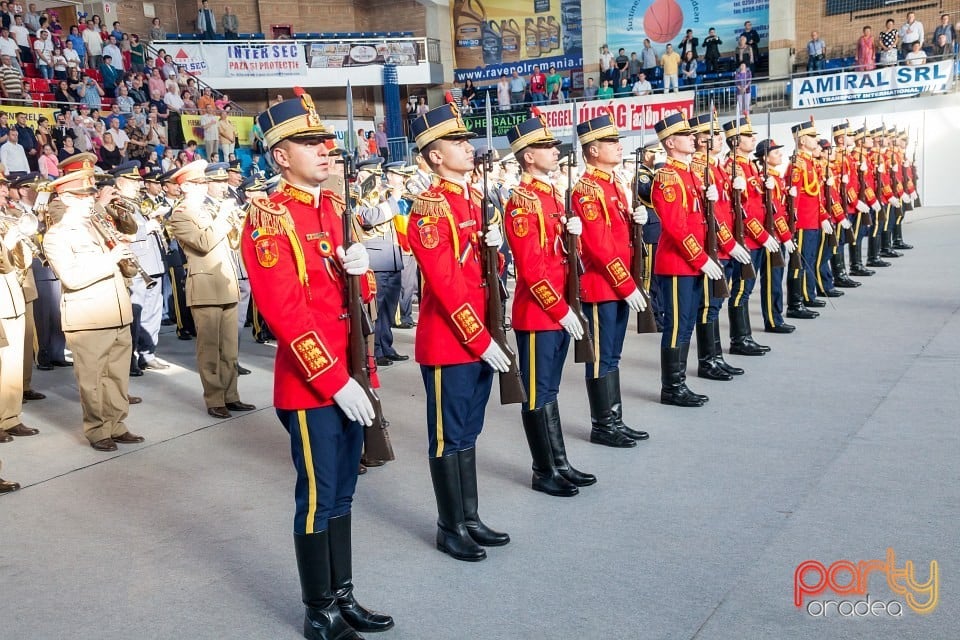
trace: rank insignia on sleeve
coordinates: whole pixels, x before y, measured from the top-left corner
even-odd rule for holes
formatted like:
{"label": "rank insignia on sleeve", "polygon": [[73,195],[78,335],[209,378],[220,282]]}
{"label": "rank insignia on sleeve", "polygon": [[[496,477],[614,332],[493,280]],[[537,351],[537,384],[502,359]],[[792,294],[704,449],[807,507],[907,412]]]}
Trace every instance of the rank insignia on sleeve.
{"label": "rank insignia on sleeve", "polygon": [[515,216],[513,219],[513,228],[515,235],[519,238],[525,237],[529,232],[529,222],[526,216]]}
{"label": "rank insignia on sleeve", "polygon": [[730,241],[733,237],[731,232],[725,223],[721,223],[718,228],[717,234],[721,242],[725,244]]}
{"label": "rank insignia on sleeve", "polygon": [[785,220],[781,218],[777,218],[775,222],[777,231],[779,234],[784,235],[789,232],[789,228]]}
{"label": "rank insignia on sleeve", "polygon": [[875,199],[876,195],[874,190],[870,187],[866,187],[864,191],[865,198],[869,201]]}
{"label": "rank insignia on sleeve", "polygon": [[375,295],[377,292],[377,283],[375,273],[373,270],[368,269],[365,274],[367,281],[368,288],[371,295]]}
{"label": "rank insignia on sleeve", "polygon": [[310,380],[330,369],[337,361],[330,353],[320,340],[316,332],[310,331],[295,339],[291,343],[291,347],[298,361],[302,365]]}
{"label": "rank insignia on sleeve", "polygon": [[831,209],[834,216],[837,216],[843,213],[843,211],[842,206],[838,203],[833,203]]}
{"label": "rank insignia on sleeve", "polygon": [[626,267],[621,258],[617,257],[606,265],[606,269],[613,279],[613,286],[619,286],[628,280],[630,276],[629,272]]}
{"label": "rank insignia on sleeve", "polygon": [[279,249],[277,240],[275,236],[259,236],[255,241],[254,245],[258,262],[263,268],[270,268],[276,265],[279,259]]}
{"label": "rank insignia on sleeve", "polygon": [[675,190],[673,186],[666,186],[662,187],[663,195],[665,202],[671,203],[675,201],[677,196]]}
{"label": "rank insignia on sleeve", "polygon": [[477,337],[483,330],[483,326],[475,311],[469,303],[466,303],[453,312],[451,316],[455,325],[460,333],[463,341],[468,343]]}
{"label": "rank insignia on sleeve", "polygon": [[422,245],[427,249],[431,249],[436,248],[439,244],[439,232],[436,224],[431,223],[419,225],[419,233]]}
{"label": "rank insignia on sleeve", "polygon": [[690,234],[683,239],[683,246],[687,253],[690,259],[696,258],[703,250],[700,244],[694,235]]}
{"label": "rank insignia on sleeve", "polygon": [[586,198],[581,200],[583,212],[583,217],[588,221],[596,221],[599,217],[601,212],[599,203],[595,200]]}
{"label": "rank insignia on sleeve", "polygon": [[544,310],[550,309],[558,303],[560,298],[557,292],[548,280],[544,279],[534,284],[530,289]]}
{"label": "rank insignia on sleeve", "polygon": [[763,230],[763,226],[757,219],[751,219],[747,221],[746,225],[751,234],[755,237],[762,235]]}

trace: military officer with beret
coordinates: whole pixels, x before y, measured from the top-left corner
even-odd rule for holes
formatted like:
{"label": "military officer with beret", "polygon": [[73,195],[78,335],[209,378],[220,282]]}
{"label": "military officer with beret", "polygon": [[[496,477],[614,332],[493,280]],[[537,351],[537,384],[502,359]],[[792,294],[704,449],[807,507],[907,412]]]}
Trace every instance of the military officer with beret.
{"label": "military officer with beret", "polygon": [[630,232],[630,223],[645,224],[649,218],[643,204],[631,207],[630,187],[621,183],[616,173],[623,157],[619,131],[611,115],[605,114],[578,125],[577,132],[587,169],[573,188],[572,208],[582,222],[581,246],[584,272],[581,278],[581,295],[584,311],[594,343],[596,361],[585,365],[586,386],[591,415],[591,442],[612,447],[635,447],[637,441],[649,438],[648,432],[630,428],[623,421],[619,365],[630,313],[645,310],[646,301],[629,271],[633,250]]}
{"label": "military officer with beret", "polygon": [[274,401],[278,416],[290,436],[293,463],[297,471],[294,540],[305,612],[304,637],[314,640],[357,640],[359,631],[381,631],[393,627],[392,617],[369,611],[356,602],[352,580],[351,510],[363,442],[363,426],[372,424],[375,413],[365,390],[351,376],[347,367],[349,328],[345,277],[367,274],[369,261],[362,245],[354,242],[344,251],[342,215],[346,206],[340,194],[322,187],[329,174],[328,142],[335,134],[322,124],[309,95],[297,89],[298,97],[278,103],[256,117],[265,143],[282,177],[272,196],[252,198],[241,240],[241,251],[249,273],[253,297],[278,340],[274,377]]}
{"label": "military officer with beret", "polygon": [[514,259],[517,285],[513,300],[512,324],[517,336],[519,367],[526,388],[528,401],[521,411],[523,425],[533,461],[532,489],[556,496],[574,496],[581,487],[596,483],[595,476],[578,471],[568,463],[559,412],[558,395],[563,367],[571,338],[582,339],[585,326],[563,298],[569,269],[578,267],[578,256],[567,256],[564,233],[579,236],[582,231],[581,219],[565,213],[563,196],[550,181],[550,174],[557,170],[559,157],[557,147],[560,143],[551,133],[541,118],[529,118],[507,131],[507,138],[523,172],[506,205],[505,230]]}

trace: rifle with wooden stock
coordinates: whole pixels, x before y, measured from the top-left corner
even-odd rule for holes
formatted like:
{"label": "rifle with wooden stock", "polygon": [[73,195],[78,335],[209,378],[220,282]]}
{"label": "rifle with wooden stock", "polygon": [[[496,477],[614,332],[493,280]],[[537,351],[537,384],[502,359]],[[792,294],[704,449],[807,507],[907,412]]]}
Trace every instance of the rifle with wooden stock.
{"label": "rifle with wooden stock", "polygon": [[[657,328],[649,293],[645,287],[645,283],[648,278],[647,267],[647,252],[643,234],[643,225],[631,221],[631,241],[634,250],[631,257],[631,274],[646,304],[644,310],[637,313],[637,333],[657,333]],[[641,127],[641,139],[640,146],[635,152],[635,169],[631,202],[635,208],[639,199],[638,187],[639,183],[639,169],[644,147],[644,129]],[[645,127],[645,123],[641,126]]]}
{"label": "rifle with wooden stock", "polygon": [[[705,249],[709,259],[722,266],[718,256],[718,241],[717,234],[718,230],[713,201],[704,196],[704,216],[706,224],[706,232]],[[711,168],[713,145],[713,111],[711,107],[711,119],[709,127],[703,180],[704,190],[708,190],[712,183]],[[717,280],[711,280],[711,298],[728,298],[730,293],[725,276]]]}
{"label": "rifle with wooden stock", "polygon": [[[774,189],[768,189],[766,185],[770,176],[769,171],[769,164],[766,157],[762,158],[763,168],[763,181],[765,214],[764,221],[764,225],[766,232],[775,238],[779,235],[776,229],[775,216]],[[768,252],[767,257],[772,268],[782,268],[786,265],[780,249],[775,252]],[[770,110],[768,106],[767,115],[767,140],[772,140],[771,135]]]}
{"label": "rifle with wooden stock", "polygon": [[[395,459],[379,397],[370,380],[371,371],[368,339],[374,332],[373,324],[362,299],[360,276],[343,273],[346,281],[349,333],[347,362],[350,375],[364,390],[373,407],[375,413],[372,425],[364,429],[364,455],[369,459],[389,461]],[[352,233],[354,214],[354,205],[350,187],[357,179],[355,156],[350,152],[343,154],[344,172],[344,198],[346,207],[342,216],[344,251],[353,244]],[[347,130],[354,132],[352,90],[349,80],[347,86]]]}
{"label": "rifle with wooden stock", "polygon": [[[742,196],[743,192],[733,188],[733,182],[736,178],[738,173],[737,150],[740,139],[740,111],[738,102],[736,114],[736,123],[737,131],[735,137],[735,142],[732,148],[732,154],[731,198],[733,211],[734,237],[737,243],[746,248]],[[757,275],[752,262],[739,264],[741,276],[743,280],[755,279]]]}
{"label": "rifle with wooden stock", "polygon": [[916,195],[914,208],[919,208],[922,206],[919,194],[919,188],[920,180],[916,162],[917,147],[919,146],[919,135],[918,133],[914,146],[911,163],[911,178],[914,184],[914,190]]}
{"label": "rifle with wooden stock", "polygon": [[[831,188],[828,184],[831,178],[831,164],[829,156],[829,150],[825,150],[827,154],[825,161],[825,180],[823,186],[825,190],[824,195],[825,207],[831,223],[833,223],[832,215],[833,199],[833,194]],[[833,233],[826,234],[826,243],[831,249],[836,248],[838,243],[836,233],[836,231]],[[841,226],[838,223],[837,227]]]}
{"label": "rifle with wooden stock", "polygon": [[[848,215],[850,205],[847,184],[843,184],[843,168],[846,163],[846,157],[845,148],[837,151],[840,155],[841,179],[841,200],[844,216]],[[845,242],[852,245],[856,244],[856,238],[852,226],[849,228],[841,228],[844,235]],[[845,124],[849,128],[849,121]]]}
{"label": "rifle with wooden stock", "polygon": [[[792,175],[795,169],[797,160],[799,140],[797,135],[794,133],[794,150],[790,160],[789,171],[789,180],[786,181],[787,187],[787,215],[788,227],[792,238],[797,239],[797,213],[796,198],[793,194]],[[791,253],[789,259],[788,267],[791,272],[802,270],[802,265],[798,242],[798,248]]]}
{"label": "rifle with wooden stock", "polygon": [[[565,300],[580,322],[584,330],[582,337],[574,342],[574,361],[578,363],[596,363],[596,356],[588,322],[582,310],[582,303],[580,295],[580,278],[583,268],[578,249],[578,238],[564,229],[564,240],[568,267],[566,283]],[[573,169],[577,164],[577,157],[576,146],[578,142],[576,133],[578,117],[577,105],[573,103],[572,132],[572,139],[568,157],[567,170],[567,186],[565,194],[565,214],[568,219],[577,216],[572,206],[573,182]]]}

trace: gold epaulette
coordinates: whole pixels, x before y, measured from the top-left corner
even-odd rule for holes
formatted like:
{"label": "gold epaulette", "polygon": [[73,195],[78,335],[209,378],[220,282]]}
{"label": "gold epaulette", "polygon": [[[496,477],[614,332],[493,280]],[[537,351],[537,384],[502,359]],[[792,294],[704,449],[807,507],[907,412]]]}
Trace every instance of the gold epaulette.
{"label": "gold epaulette", "polygon": [[328,197],[333,203],[335,212],[339,214],[343,212],[346,208],[346,204],[341,194],[333,190],[327,189],[323,189],[321,193],[322,197]]}
{"label": "gold epaulette", "polygon": [[574,193],[583,196],[595,196],[599,193],[602,200],[603,191],[599,184],[585,177],[581,177],[574,187]]}
{"label": "gold epaulette", "polygon": [[679,184],[683,184],[677,172],[671,168],[664,167],[657,170],[655,174],[655,181],[663,186],[667,186]]}
{"label": "gold epaulette", "polygon": [[700,155],[694,154],[691,160],[690,167],[699,173],[704,171],[707,165],[706,159],[704,155]]}
{"label": "gold epaulette", "polygon": [[531,207],[529,208],[539,207],[539,197],[533,192],[521,185],[522,186],[515,187],[511,194],[511,200],[517,199],[524,201],[519,205],[524,208]]}
{"label": "gold epaulette", "polygon": [[288,209],[284,204],[275,202],[266,196],[255,196],[249,201],[247,217],[249,225],[255,229],[260,230],[260,234],[277,235],[284,233],[281,220],[286,220],[292,226],[293,222]]}
{"label": "gold epaulette", "polygon": [[431,188],[420,193],[414,201],[411,208],[411,216],[421,216],[441,218],[451,215],[450,205],[444,197]]}

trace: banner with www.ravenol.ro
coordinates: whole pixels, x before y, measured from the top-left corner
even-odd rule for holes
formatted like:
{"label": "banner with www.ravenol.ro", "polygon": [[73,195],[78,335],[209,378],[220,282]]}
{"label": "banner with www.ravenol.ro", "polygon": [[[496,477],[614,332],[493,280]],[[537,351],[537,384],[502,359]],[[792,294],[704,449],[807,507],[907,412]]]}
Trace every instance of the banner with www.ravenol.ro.
{"label": "banner with www.ravenol.ro", "polygon": [[493,81],[516,70],[521,76],[528,76],[536,64],[545,74],[552,66],[563,75],[581,75],[583,66],[581,0],[451,0],[451,16],[454,39],[455,79],[460,82],[470,79],[476,82]]}
{"label": "banner with www.ravenol.ro", "polygon": [[952,59],[922,65],[885,67],[869,71],[854,71],[819,75],[791,80],[792,107],[796,109],[827,105],[874,101],[930,93],[941,93],[949,91],[954,81],[954,62]]}

